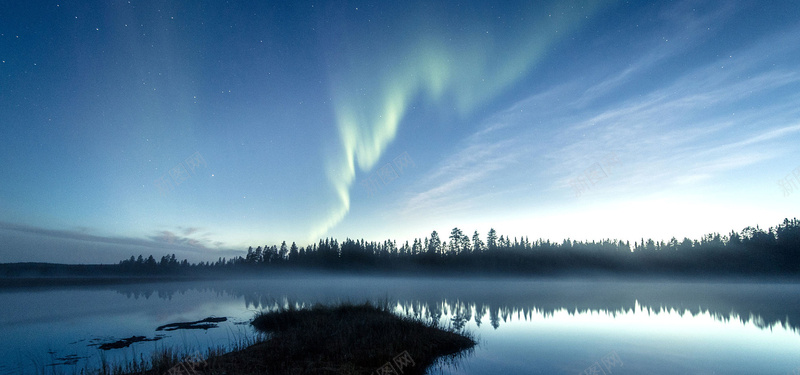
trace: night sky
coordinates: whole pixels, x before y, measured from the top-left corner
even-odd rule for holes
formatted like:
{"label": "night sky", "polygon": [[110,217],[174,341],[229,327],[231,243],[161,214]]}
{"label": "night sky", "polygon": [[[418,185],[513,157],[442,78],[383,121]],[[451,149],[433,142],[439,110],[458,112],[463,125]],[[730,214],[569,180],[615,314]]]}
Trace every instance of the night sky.
{"label": "night sky", "polygon": [[239,255],[250,246],[279,244],[284,240],[306,246],[322,237],[411,240],[437,231],[445,238],[456,225],[469,235],[495,228],[499,234],[561,240],[700,238],[701,234],[775,225],[800,210],[800,1],[608,1],[473,3],[386,2],[100,1],[9,1],[0,4],[0,262],[37,261],[76,263],[116,262],[131,255],[172,253],[194,261]]}

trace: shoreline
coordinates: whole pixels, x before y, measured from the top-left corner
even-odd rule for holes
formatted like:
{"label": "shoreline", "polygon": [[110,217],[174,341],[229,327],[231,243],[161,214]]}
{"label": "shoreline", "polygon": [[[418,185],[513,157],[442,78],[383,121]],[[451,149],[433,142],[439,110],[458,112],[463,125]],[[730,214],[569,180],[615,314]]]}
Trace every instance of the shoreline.
{"label": "shoreline", "polygon": [[435,274],[416,272],[358,272],[314,270],[272,270],[264,272],[250,272],[237,274],[215,275],[142,275],[131,276],[121,275],[73,276],[0,277],[0,289],[33,288],[85,287],[135,284],[170,283],[174,282],[279,279],[300,279],[310,277],[353,277],[397,279],[410,278],[423,278],[427,279],[485,281],[513,280],[568,281],[607,281],[685,283],[759,283],[790,284],[800,283],[800,276],[792,275],[736,275],[650,274],[585,273],[553,274],[543,275],[513,274],[449,273]]}

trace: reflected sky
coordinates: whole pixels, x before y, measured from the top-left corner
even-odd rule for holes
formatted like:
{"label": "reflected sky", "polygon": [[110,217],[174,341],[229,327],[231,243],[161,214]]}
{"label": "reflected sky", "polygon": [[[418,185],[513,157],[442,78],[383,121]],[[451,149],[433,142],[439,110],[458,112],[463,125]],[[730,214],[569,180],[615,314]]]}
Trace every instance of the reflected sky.
{"label": "reflected sky", "polygon": [[[789,330],[779,323],[766,329],[750,321],[746,323],[736,320],[722,320],[710,313],[682,314],[676,311],[655,311],[638,305],[638,309],[622,312],[596,310],[575,313],[564,309],[549,313],[534,309],[528,316],[516,310],[495,329],[474,329],[486,343],[474,356],[462,360],[459,368],[445,373],[488,373],[502,369],[502,373],[557,373],[578,374],[612,351],[617,353],[624,364],[612,373],[631,374],[674,374],[707,373],[735,374],[776,373],[798,359],[798,339],[796,331]],[[774,365],[773,371],[765,371],[766,367]]]}
{"label": "reflected sky", "polygon": [[478,337],[479,347],[451,365],[441,365],[435,371],[450,374],[508,373],[513,374],[579,374],[613,352],[622,363],[611,371],[615,374],[753,374],[757,373],[786,374],[800,366],[798,290],[793,284],[693,283],[670,283],[623,281],[483,280],[333,277],[323,279],[310,277],[289,280],[269,279],[97,286],[90,288],[20,289],[0,291],[0,333],[5,338],[0,345],[0,373],[17,373],[47,366],[57,358],[72,355],[80,358],[76,367],[99,362],[99,350],[90,343],[111,341],[136,335],[155,337],[157,326],[180,321],[192,321],[211,316],[225,316],[230,318],[216,329],[168,332],[164,339],[105,352],[110,360],[125,360],[164,347],[189,347],[188,351],[223,345],[256,335],[246,323],[256,311],[289,304],[307,306],[316,303],[383,301],[395,306],[398,313],[464,327]]}

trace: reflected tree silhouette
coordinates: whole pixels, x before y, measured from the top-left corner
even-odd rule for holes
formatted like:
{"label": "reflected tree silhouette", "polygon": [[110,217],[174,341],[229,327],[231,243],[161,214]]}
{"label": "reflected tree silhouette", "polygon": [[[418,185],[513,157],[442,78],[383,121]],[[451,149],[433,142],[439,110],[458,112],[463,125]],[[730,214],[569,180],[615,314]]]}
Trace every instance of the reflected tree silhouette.
{"label": "reflected tree silhouette", "polygon": [[[570,315],[587,314],[603,314],[613,316],[641,311],[657,314],[670,313],[695,316],[707,314],[717,321],[750,323],[762,329],[769,329],[779,324],[800,335],[800,291],[791,283],[695,282],[604,281],[558,280],[547,279],[522,281],[513,279],[481,281],[462,279],[438,279],[322,276],[301,281],[294,279],[279,279],[181,282],[165,283],[114,285],[101,287],[113,290],[129,298],[157,298],[166,300],[192,292],[209,293],[241,299],[245,308],[259,310],[310,306],[317,303],[336,303],[342,301],[383,303],[393,307],[398,314],[428,321],[443,321],[461,329],[471,322],[480,327],[487,315],[491,326],[496,329],[514,319],[527,321],[537,316],[546,319],[551,318],[558,312],[565,312]],[[386,299],[386,290],[391,290],[392,299]]]}

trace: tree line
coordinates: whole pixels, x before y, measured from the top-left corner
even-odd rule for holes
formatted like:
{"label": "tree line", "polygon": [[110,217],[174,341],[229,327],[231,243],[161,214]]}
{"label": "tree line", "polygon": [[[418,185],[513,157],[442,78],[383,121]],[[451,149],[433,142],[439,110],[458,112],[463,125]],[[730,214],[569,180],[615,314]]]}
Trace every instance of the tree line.
{"label": "tree line", "polygon": [[445,239],[434,230],[429,236],[400,244],[390,239],[382,242],[348,239],[341,242],[334,238],[320,239],[318,243],[302,247],[295,243],[249,247],[245,256],[221,258],[214,262],[189,263],[185,260],[179,262],[174,255],[165,255],[158,261],[152,256],[145,258],[141,256],[121,261],[118,266],[125,271],[167,272],[194,269],[222,270],[261,269],[318,269],[360,271],[427,271],[433,273],[483,273],[544,275],[577,272],[752,275],[775,274],[800,275],[800,221],[796,219],[784,219],[782,224],[767,229],[748,227],[739,232],[733,231],[727,234],[711,233],[699,239],[671,239],[667,241],[642,240],[632,244],[628,241],[610,240],[585,242],[566,239],[561,242],[500,235],[492,228],[483,239],[476,230],[471,236],[454,227]]}

